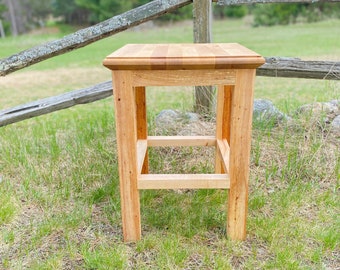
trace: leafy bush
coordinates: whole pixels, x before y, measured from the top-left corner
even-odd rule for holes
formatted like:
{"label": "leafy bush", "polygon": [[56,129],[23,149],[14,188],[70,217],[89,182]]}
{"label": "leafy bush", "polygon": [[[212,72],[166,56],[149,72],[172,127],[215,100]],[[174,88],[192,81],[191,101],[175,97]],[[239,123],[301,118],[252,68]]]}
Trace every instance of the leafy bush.
{"label": "leafy bush", "polygon": [[183,7],[174,11],[170,13],[165,14],[161,16],[156,19],[158,21],[179,21],[188,19],[192,19],[192,6],[188,5],[188,6]]}
{"label": "leafy bush", "polygon": [[289,4],[284,3],[280,4],[276,4],[256,5],[253,11],[254,17],[254,26],[261,26],[259,25],[270,26],[280,24],[288,24],[291,22],[295,22],[297,17],[301,10],[301,5],[297,4]]}
{"label": "leafy bush", "polygon": [[214,17],[217,18],[221,19],[226,17],[233,18],[241,18],[248,14],[248,9],[246,5],[241,5],[239,6],[214,6],[213,13],[214,13]]}
{"label": "leafy bush", "polygon": [[283,25],[299,21],[310,22],[314,22],[329,18],[334,17],[340,18],[340,3],[325,3],[315,3],[311,4],[307,3],[300,3],[290,4],[286,3],[260,4],[255,5],[252,10],[254,17],[253,26],[270,26],[279,24]]}

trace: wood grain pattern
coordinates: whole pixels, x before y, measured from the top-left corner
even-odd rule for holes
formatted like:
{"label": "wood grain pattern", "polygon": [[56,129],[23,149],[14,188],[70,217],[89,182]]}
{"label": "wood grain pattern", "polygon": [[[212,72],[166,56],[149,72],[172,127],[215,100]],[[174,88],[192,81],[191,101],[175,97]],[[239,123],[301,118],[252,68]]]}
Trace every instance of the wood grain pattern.
{"label": "wood grain pattern", "polygon": [[237,70],[236,83],[232,95],[231,105],[230,140],[230,159],[229,163],[230,187],[228,199],[228,208],[227,231],[228,236],[232,239],[239,240],[244,240],[246,237],[246,221],[248,205],[248,188],[250,156],[252,118],[253,106],[253,87],[255,76],[255,70],[252,69]]}
{"label": "wood grain pattern", "polygon": [[265,62],[263,57],[245,47],[236,43],[201,43],[199,44],[128,44],[106,57],[103,63],[105,66],[113,70],[161,70],[186,69],[190,70],[201,69],[218,69],[235,68],[239,69],[248,68],[257,68]]}
{"label": "wood grain pattern", "polygon": [[147,156],[147,140],[138,140],[137,143],[137,162],[138,174],[147,173],[148,173],[148,169],[149,168],[145,169],[145,160]]}
{"label": "wood grain pattern", "polygon": [[[228,142],[225,140],[219,140],[218,138],[217,142],[216,155],[216,160],[217,160],[221,163],[222,169],[222,171],[220,167],[219,169],[221,172],[222,173],[229,173],[230,154],[230,148]],[[219,173],[215,171],[217,170],[214,171],[217,173]],[[218,156],[218,160],[217,158]]]}
{"label": "wood grain pattern", "polygon": [[114,97],[116,118],[116,131],[118,155],[119,168],[120,190],[122,215],[123,231],[124,240],[128,242],[139,240],[141,236],[140,209],[139,192],[137,186],[137,177],[138,173],[137,160],[137,135],[136,110],[134,90],[132,84],[132,77],[129,72],[115,71],[113,74],[115,93]]}
{"label": "wood grain pattern", "polygon": [[[145,87],[141,86],[137,87],[134,87],[135,100],[136,108],[136,113],[137,135],[137,139],[140,140],[146,140],[147,138],[147,124],[146,103],[146,92]],[[148,153],[146,148],[146,150],[142,165],[142,173],[147,173],[148,171]]]}
{"label": "wood grain pattern", "polygon": [[[230,142],[230,130],[231,110],[231,106],[232,94],[234,87],[233,85],[219,85],[218,88],[217,96],[216,119],[216,140],[227,140],[228,145]],[[224,156],[220,157],[220,149],[216,149],[215,170],[216,173],[223,173],[229,171],[229,164],[226,164],[226,160]],[[224,170],[227,168],[227,171]],[[229,158],[228,161],[229,163]]]}
{"label": "wood grain pattern", "polygon": [[229,178],[227,174],[147,174],[143,175],[143,174],[138,177],[138,188],[141,189],[229,189]]}
{"label": "wood grain pattern", "polygon": [[200,69],[198,70],[173,70],[169,73],[168,70],[133,70],[133,84],[137,86],[141,85],[146,86],[190,86],[201,85],[230,84],[235,84],[235,69],[220,69],[216,70],[210,69]]}
{"label": "wood grain pattern", "polygon": [[167,146],[215,146],[216,144],[216,138],[213,136],[148,136],[148,141],[147,139],[148,146],[152,147]]}

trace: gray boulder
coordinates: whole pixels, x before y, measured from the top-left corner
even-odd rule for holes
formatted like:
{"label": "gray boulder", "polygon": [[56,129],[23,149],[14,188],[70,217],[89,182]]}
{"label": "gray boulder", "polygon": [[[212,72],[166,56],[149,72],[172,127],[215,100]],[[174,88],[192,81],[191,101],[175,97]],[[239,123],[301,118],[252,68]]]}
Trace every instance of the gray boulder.
{"label": "gray boulder", "polygon": [[275,123],[277,123],[283,120],[288,120],[289,118],[287,115],[278,110],[270,100],[262,99],[255,99],[254,101],[253,116],[253,120],[258,121],[272,121]]}
{"label": "gray boulder", "polygon": [[336,131],[340,131],[340,115],[338,115],[332,120],[331,124],[331,128]]}
{"label": "gray boulder", "polygon": [[194,113],[190,112],[184,113],[186,112],[181,112],[176,110],[168,109],[164,110],[163,110],[156,116],[155,120],[156,126],[161,127],[176,125],[179,123],[191,123],[196,122],[200,120],[200,118],[199,114]]}

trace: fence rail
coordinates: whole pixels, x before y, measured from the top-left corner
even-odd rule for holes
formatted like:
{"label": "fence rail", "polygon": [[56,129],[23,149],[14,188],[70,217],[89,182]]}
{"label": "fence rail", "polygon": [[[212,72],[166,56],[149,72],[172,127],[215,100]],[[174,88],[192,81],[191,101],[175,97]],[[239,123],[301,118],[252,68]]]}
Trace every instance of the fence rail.
{"label": "fence rail", "polygon": [[[92,102],[109,97],[113,93],[111,80],[90,87],[43,99],[21,105],[0,111],[0,127],[41,115],[68,108],[73,106]],[[340,62],[312,61],[304,61],[294,58],[285,58],[267,57],[264,65],[257,70],[257,75],[263,76],[280,77],[310,78],[319,79],[327,79],[340,80]]]}
{"label": "fence rail", "polygon": [[216,1],[218,5],[234,5],[253,4],[260,4],[279,3],[310,3],[312,4],[326,2],[340,2],[340,0],[215,0],[215,3]]}
{"label": "fence rail", "polygon": [[266,63],[256,70],[258,76],[280,77],[301,78],[313,79],[334,80],[340,80],[340,62],[332,61],[304,61],[297,58],[273,57],[266,57]]}

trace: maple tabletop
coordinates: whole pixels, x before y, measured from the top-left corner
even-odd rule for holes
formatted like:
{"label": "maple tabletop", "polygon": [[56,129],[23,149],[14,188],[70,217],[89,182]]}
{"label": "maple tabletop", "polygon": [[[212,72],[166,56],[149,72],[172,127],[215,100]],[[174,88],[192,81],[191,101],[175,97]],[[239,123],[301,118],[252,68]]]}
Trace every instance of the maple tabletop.
{"label": "maple tabletop", "polygon": [[107,56],[103,62],[104,65],[112,70],[169,70],[192,69],[220,69],[237,68],[241,69],[248,68],[257,68],[266,61],[263,57],[249,49],[237,43],[197,43],[195,44],[128,44]]}

